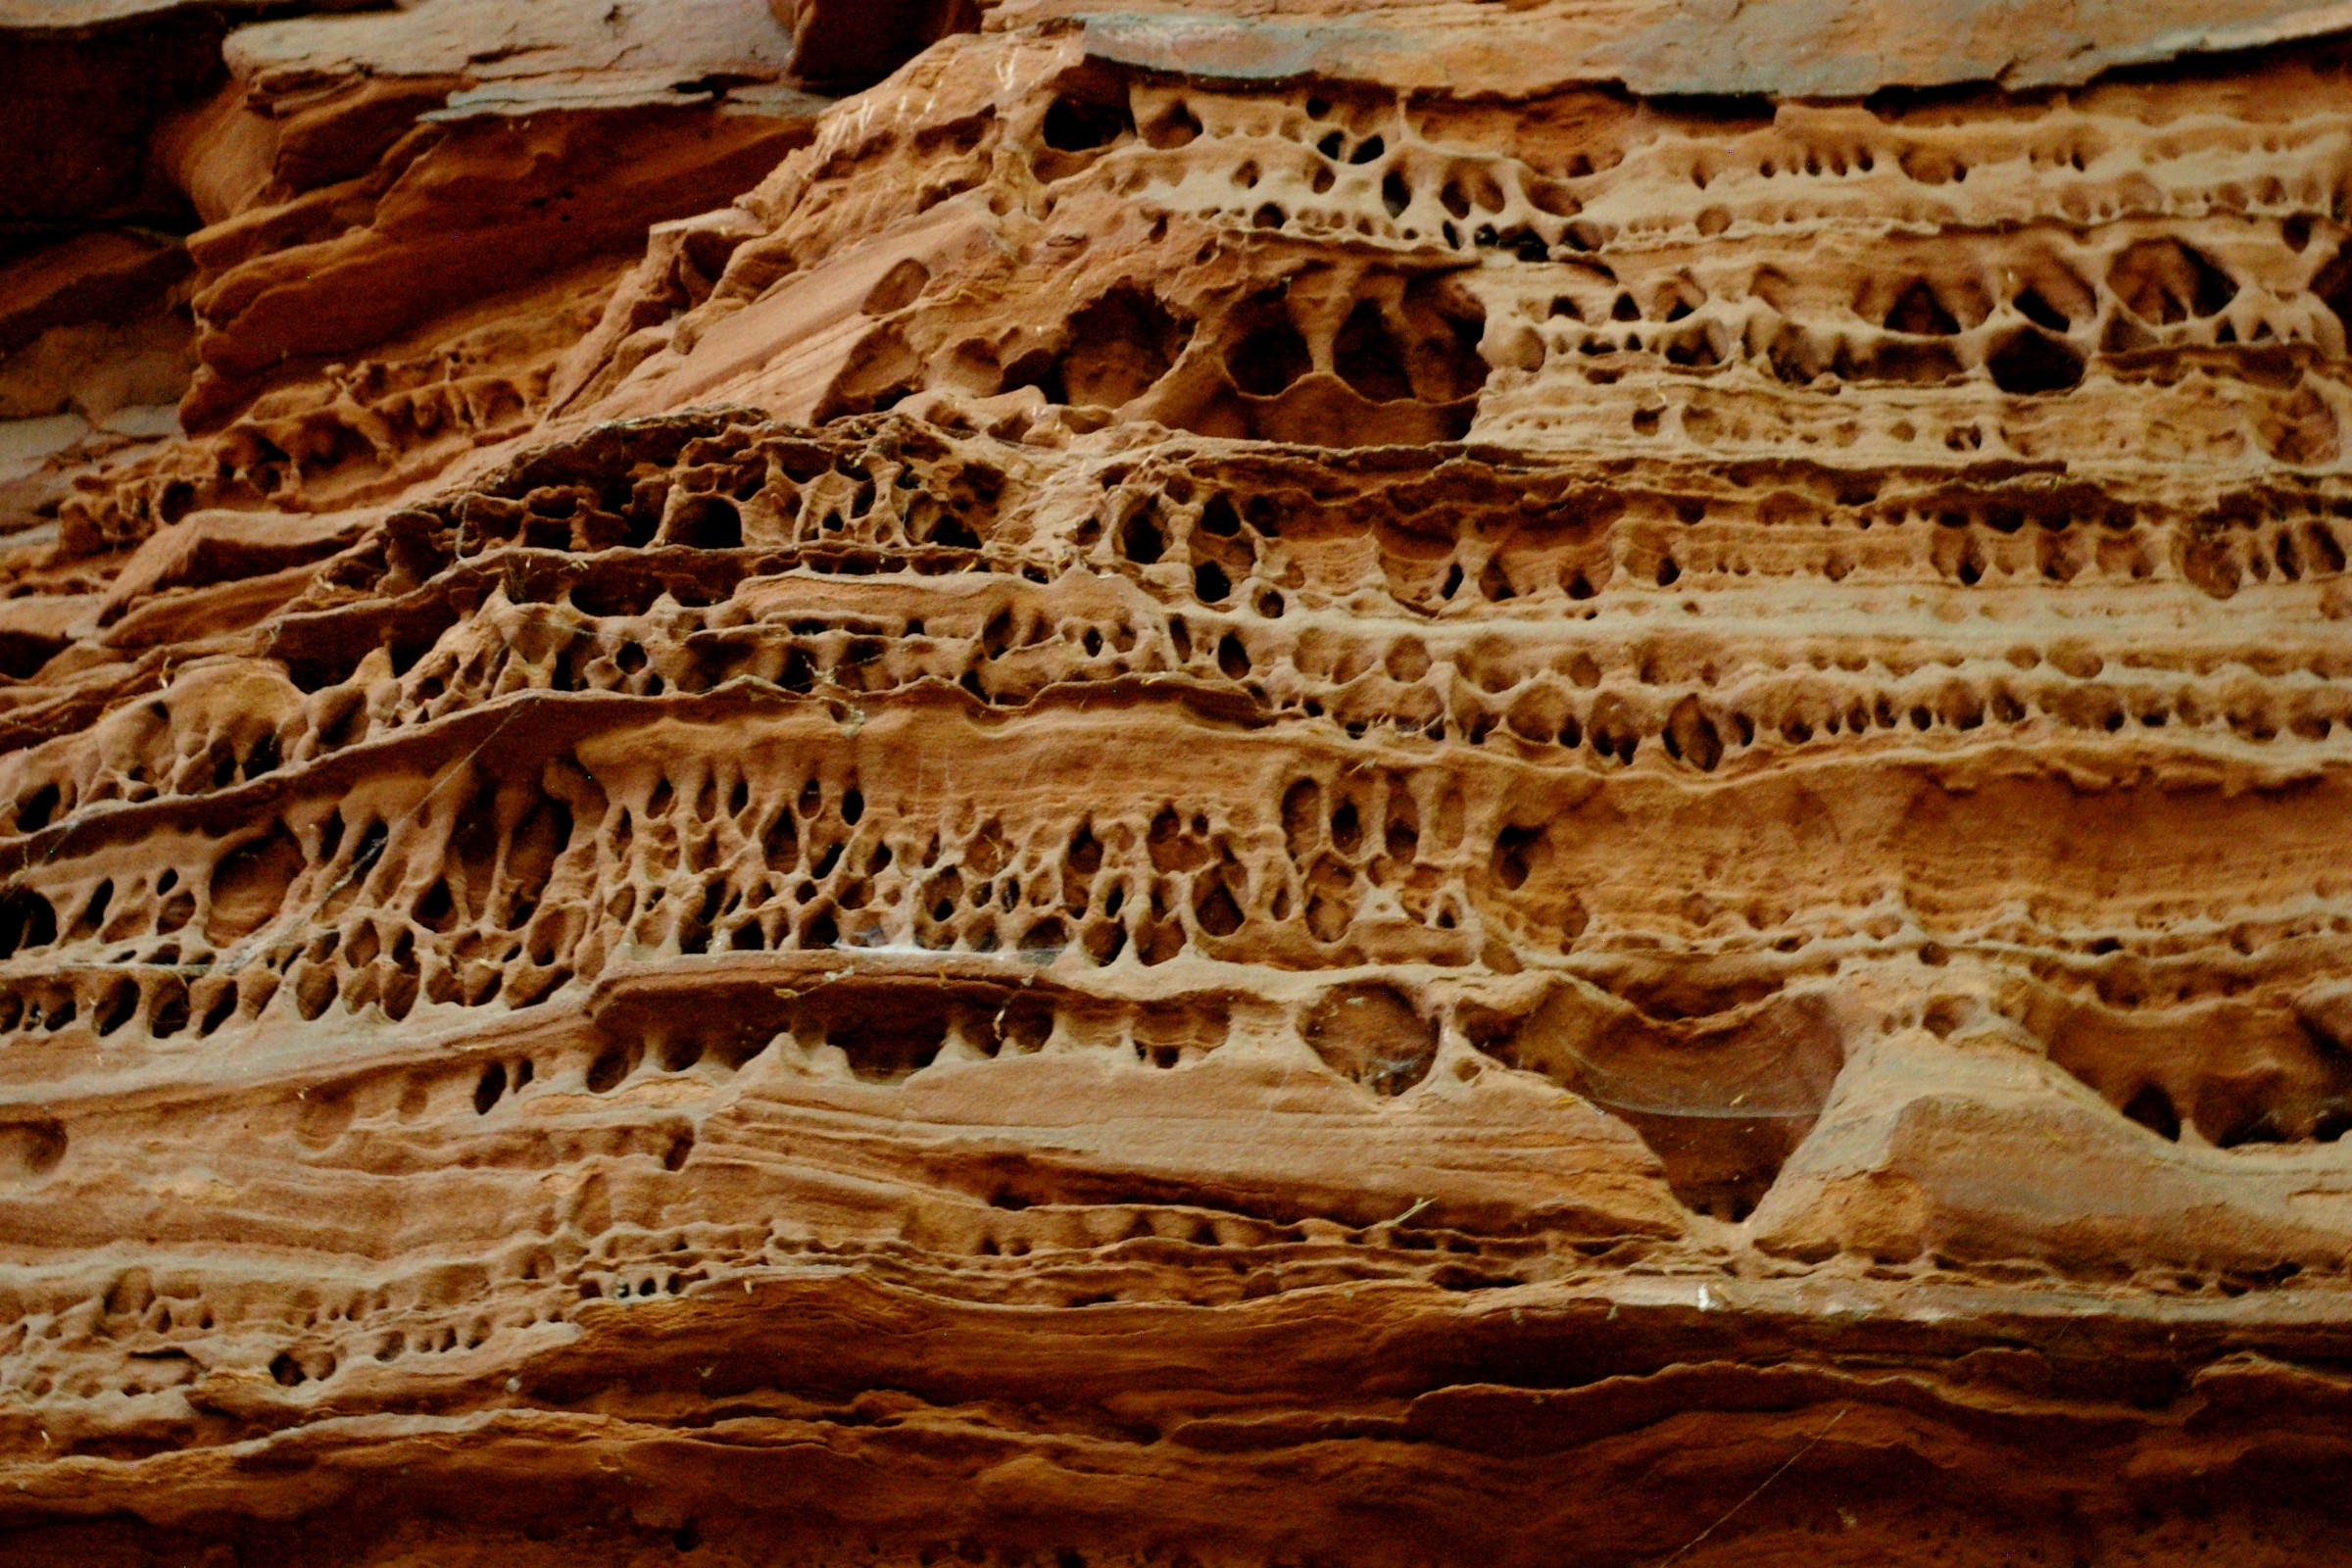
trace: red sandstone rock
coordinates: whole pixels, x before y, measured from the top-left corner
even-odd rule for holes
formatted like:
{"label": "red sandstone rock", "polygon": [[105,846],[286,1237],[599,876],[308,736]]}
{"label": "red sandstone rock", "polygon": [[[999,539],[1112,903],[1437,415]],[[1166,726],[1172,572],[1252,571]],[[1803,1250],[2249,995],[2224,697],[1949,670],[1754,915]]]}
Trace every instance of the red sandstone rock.
{"label": "red sandstone rock", "polygon": [[168,38],[172,93],[0,162],[10,202],[73,168],[0,280],[0,1541],[24,1563],[2300,1562],[2334,1554],[2352,1447],[2350,689],[2345,19],[2312,6],[1131,8],[427,4],[265,21],[172,6],[0,9],[14,46],[110,106]]}

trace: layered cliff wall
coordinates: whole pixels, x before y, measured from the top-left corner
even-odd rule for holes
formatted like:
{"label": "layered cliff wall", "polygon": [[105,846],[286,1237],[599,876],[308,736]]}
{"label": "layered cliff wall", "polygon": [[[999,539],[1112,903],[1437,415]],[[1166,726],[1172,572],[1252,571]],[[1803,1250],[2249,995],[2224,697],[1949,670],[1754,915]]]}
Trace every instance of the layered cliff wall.
{"label": "layered cliff wall", "polygon": [[2342,1558],[2352,1451],[2352,32],[2331,8],[1426,5],[1196,7],[426,2],[392,10],[0,4],[24,81],[0,173],[0,1557],[33,1564],[2305,1562]]}

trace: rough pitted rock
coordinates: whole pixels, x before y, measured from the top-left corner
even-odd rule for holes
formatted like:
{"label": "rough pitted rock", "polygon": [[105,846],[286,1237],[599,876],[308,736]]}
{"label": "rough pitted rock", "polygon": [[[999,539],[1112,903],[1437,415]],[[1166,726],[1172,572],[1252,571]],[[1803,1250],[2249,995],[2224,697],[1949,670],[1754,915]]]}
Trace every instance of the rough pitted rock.
{"label": "rough pitted rock", "polygon": [[0,1557],[28,1564],[1183,1564],[2281,1563],[2340,1560],[2352,1479],[2352,37],[2339,8],[2273,3],[1151,5],[425,0],[402,10],[5,0],[0,188]]}

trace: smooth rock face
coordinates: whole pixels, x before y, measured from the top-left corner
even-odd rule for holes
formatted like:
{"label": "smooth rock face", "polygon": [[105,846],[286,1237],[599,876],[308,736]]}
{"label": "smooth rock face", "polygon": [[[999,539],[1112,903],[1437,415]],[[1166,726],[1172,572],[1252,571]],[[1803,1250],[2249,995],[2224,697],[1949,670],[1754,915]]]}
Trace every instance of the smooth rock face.
{"label": "smooth rock face", "polygon": [[0,175],[0,1561],[44,1565],[2296,1563],[2341,1559],[2352,1472],[2352,18],[2302,5],[1183,5],[431,0],[390,11],[12,0]]}

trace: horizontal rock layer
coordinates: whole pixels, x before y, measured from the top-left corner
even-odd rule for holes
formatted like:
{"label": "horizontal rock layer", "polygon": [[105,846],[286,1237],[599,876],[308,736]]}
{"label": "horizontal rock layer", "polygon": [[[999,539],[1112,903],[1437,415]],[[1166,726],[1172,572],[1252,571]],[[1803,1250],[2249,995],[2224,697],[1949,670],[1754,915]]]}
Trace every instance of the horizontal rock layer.
{"label": "horizontal rock layer", "polygon": [[403,12],[265,18],[155,5],[28,18],[9,36],[130,94],[115,53],[184,33],[185,90],[72,142],[73,182],[0,167],[40,221],[0,271],[0,1533],[22,1562],[1191,1562],[2301,1561],[2332,1551],[2352,1472],[2352,859],[2351,485],[2352,93],[2331,12],[2218,4],[2180,18],[1945,9],[1824,47],[1844,14],[1409,6],[1228,16],[935,6],[469,7],[434,0]]}

